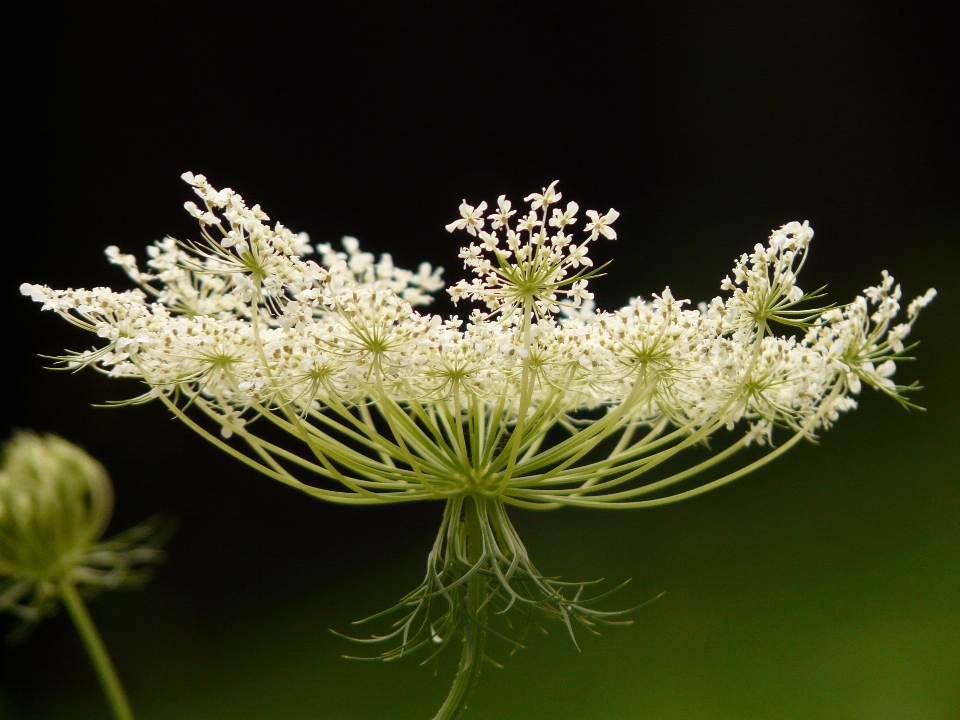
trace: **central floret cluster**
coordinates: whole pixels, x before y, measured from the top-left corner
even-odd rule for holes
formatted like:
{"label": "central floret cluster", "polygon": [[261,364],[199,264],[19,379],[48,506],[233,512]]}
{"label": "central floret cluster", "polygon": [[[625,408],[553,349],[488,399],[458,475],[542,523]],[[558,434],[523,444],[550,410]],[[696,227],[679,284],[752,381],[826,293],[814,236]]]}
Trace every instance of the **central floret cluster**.
{"label": "central floret cluster", "polygon": [[[610,226],[620,214],[611,208],[602,218],[596,211],[588,210],[587,237],[578,245],[570,232],[577,221],[578,204],[570,201],[565,210],[554,208],[548,221],[548,208],[561,200],[562,194],[556,191],[556,181],[539,193],[530,194],[524,200],[530,203],[530,211],[511,226],[511,218],[517,213],[503,194],[498,199],[498,211],[485,219],[491,221],[491,232],[484,231],[483,213],[488,205],[484,202],[475,208],[464,201],[460,206],[461,218],[447,225],[447,231],[464,230],[482,240],[482,245],[473,244],[461,249],[460,256],[477,277],[470,283],[462,280],[449,290],[455,301],[467,298],[486,303],[487,307],[519,325],[532,310],[539,318],[547,318],[560,310],[558,295],[565,296],[564,310],[579,308],[584,300],[592,300],[593,295],[586,290],[588,280],[597,273],[590,272],[593,262],[588,256],[588,245],[601,234],[608,239],[616,239],[616,233]],[[502,231],[506,247],[500,247]],[[556,228],[553,235],[548,228]]]}
{"label": "central floret cluster", "polygon": [[[62,357],[68,367],[94,366],[112,376],[139,379],[148,389],[136,401],[158,400],[213,443],[270,477],[330,501],[359,504],[444,499],[449,504],[424,585],[404,601],[411,618],[401,626],[404,649],[420,642],[445,642],[466,613],[475,619],[464,588],[478,573],[484,578],[483,607],[492,602],[532,604],[551,614],[588,623],[602,616],[535,571],[503,507],[646,506],[675,502],[737,479],[836,421],[865,383],[905,403],[904,388],[893,381],[895,362],[920,311],[936,294],[932,290],[913,301],[899,324],[900,289],[885,272],[881,283],[844,307],[810,308],[820,292],[804,293],[796,284],[814,233],[806,223],[789,222],[739,260],[721,287],[727,294],[693,308],[666,290],[611,312],[593,310],[588,283],[598,272],[587,252],[597,238],[615,239],[616,210],[590,211],[578,235],[578,204],[563,205],[555,183],[527,197],[523,215],[502,195],[493,214],[464,202],[449,231],[463,230],[476,240],[459,253],[475,277],[449,288],[454,300],[482,303],[465,319],[420,313],[442,286],[441,271],[424,262],[415,274],[361,251],[355,238],[344,238],[341,252],[324,243],[313,249],[306,234],[294,234],[229,189],[217,190],[201,175],[184,174],[203,204],[185,204],[200,225],[200,241],[161,240],[148,249],[147,270],[113,246],[106,253],[139,287],[134,290],[57,290],[25,283],[22,292],[102,339],[99,348]],[[292,442],[279,445],[274,433],[254,433],[254,420],[287,431]],[[766,453],[737,464],[734,456],[752,444]],[[447,603],[445,624],[427,619],[441,598]],[[689,458],[681,469],[670,459]]]}

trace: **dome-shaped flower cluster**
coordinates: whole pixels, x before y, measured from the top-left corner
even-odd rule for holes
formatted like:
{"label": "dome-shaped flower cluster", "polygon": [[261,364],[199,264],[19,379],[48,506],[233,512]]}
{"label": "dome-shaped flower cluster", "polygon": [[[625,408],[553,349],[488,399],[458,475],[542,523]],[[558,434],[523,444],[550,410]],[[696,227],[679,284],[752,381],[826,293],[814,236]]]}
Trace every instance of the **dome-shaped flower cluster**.
{"label": "dome-shaped flower cluster", "polygon": [[[449,504],[424,583],[400,605],[410,613],[397,630],[402,652],[421,644],[446,643],[456,628],[476,624],[485,607],[533,606],[564,619],[590,624],[606,618],[575,593],[536,572],[503,507],[641,507],[675,502],[735,480],[834,423],[866,383],[905,403],[905,387],[894,382],[895,359],[933,290],[914,300],[900,323],[900,289],[888,275],[847,306],[811,308],[820,291],[806,294],[797,284],[814,233],[807,223],[789,222],[739,260],[721,287],[725,294],[693,307],[666,289],[614,311],[594,311],[588,284],[597,274],[588,250],[601,237],[614,241],[617,211],[586,211],[582,226],[577,203],[563,205],[555,183],[528,197],[522,214],[502,195],[492,213],[464,201],[447,231],[465,231],[472,241],[459,252],[473,277],[448,289],[454,301],[479,301],[466,319],[425,313],[443,272],[424,262],[415,273],[361,251],[355,238],[344,238],[341,252],[324,243],[314,250],[305,234],[295,234],[229,189],[217,190],[201,175],[184,174],[202,203],[185,205],[200,224],[200,241],[161,240],[149,248],[146,268],[113,246],[106,253],[139,286],[133,290],[59,290],[25,283],[23,293],[100,338],[98,347],[61,358],[70,367],[92,366],[112,376],[139,379],[148,390],[134,401],[158,400],[208,440],[270,477],[329,501],[357,504],[443,499]],[[255,432],[264,423],[288,432],[290,444],[279,444],[276,432]]]}
{"label": "dome-shaped flower cluster", "polygon": [[[330,500],[350,502],[397,501],[478,493],[516,504],[647,503],[639,499],[689,477],[700,465],[651,485],[638,483],[666,459],[725,428],[735,433],[731,453],[754,442],[767,443],[775,426],[809,437],[852,407],[863,382],[902,399],[904,389],[893,381],[894,359],[932,290],[912,303],[905,322],[895,324],[901,291],[889,275],[851,304],[824,312],[810,308],[797,280],[814,233],[806,223],[788,223],[740,259],[721,287],[730,294],[692,308],[666,290],[612,312],[583,312],[588,282],[596,273],[587,251],[597,237],[616,238],[611,225],[619,213],[587,211],[589,221],[577,240],[578,204],[560,205],[556,183],[526,198],[530,210],[520,217],[503,195],[491,216],[465,202],[448,230],[465,230],[477,239],[459,253],[476,277],[450,288],[454,300],[475,299],[485,304],[465,321],[419,312],[441,286],[440,271],[424,262],[416,273],[395,267],[387,254],[377,260],[347,237],[341,253],[321,244],[317,263],[307,237],[276,224],[230,189],[215,190],[201,174],[184,174],[204,203],[185,206],[200,222],[201,242],[159,241],[148,249],[147,270],[113,246],[106,254],[140,286],[137,290],[57,290],[25,283],[22,292],[103,339],[98,348],[63,358],[69,366],[94,365],[111,375],[137,378],[176,412],[191,404],[217,423],[226,439],[236,434],[247,447],[246,459],[267,473]],[[259,417],[278,425],[306,444],[308,452],[293,454],[253,435],[248,424]],[[804,336],[775,334],[777,323],[807,328]],[[293,470],[311,471],[320,483],[302,483]]]}

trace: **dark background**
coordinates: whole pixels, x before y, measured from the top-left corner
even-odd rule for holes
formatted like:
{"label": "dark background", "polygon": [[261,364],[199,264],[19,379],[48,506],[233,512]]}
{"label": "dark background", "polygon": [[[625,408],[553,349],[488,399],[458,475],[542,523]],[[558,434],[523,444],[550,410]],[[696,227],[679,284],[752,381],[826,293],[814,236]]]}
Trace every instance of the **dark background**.
{"label": "dark background", "polygon": [[[126,280],[101,254],[110,243],[135,253],[163,235],[195,236],[181,203],[193,196],[178,176],[188,168],[261,204],[272,217],[323,242],[355,234],[369,251],[390,251],[399,265],[443,264],[449,282],[462,276],[455,239],[443,232],[461,201],[523,196],[559,177],[564,195],[586,207],[620,209],[617,243],[598,245],[597,255],[616,261],[594,288],[607,309],[670,284],[678,298],[710,299],[736,256],[788,220],[810,220],[817,233],[803,287],[828,283],[832,300],[847,301],[887,268],[903,283],[908,299],[935,285],[941,294],[917,327],[919,363],[901,366],[904,379],[923,379],[925,413],[906,412],[873,392],[816,447],[807,446],[735,485],[685,504],[643,512],[512,513],[539,567],[568,579],[635,578],[624,603],[666,594],[637,615],[637,624],[584,640],[579,655],[558,628],[483,677],[470,714],[476,718],[938,719],[960,718],[960,509],[957,393],[958,188],[958,28],[951,4],[832,2],[556,4],[355,4],[341,13],[306,4],[38,5],[27,19],[7,25],[4,132],[8,179],[4,425],[57,432],[85,446],[108,466],[117,487],[117,531],[161,510],[181,521],[167,564],[146,589],[101,597],[91,606],[142,720],[428,718],[440,704],[453,668],[349,663],[338,656],[356,649],[327,632],[388,606],[418,583],[439,517],[439,505],[354,509],[325,505],[258,476],[209,446],[155,406],[102,410],[91,405],[138,392],[88,371],[77,376],[45,370],[39,355],[86,347],[92,340],[18,295],[19,283],[126,287]],[[107,718],[96,681],[66,616],[46,621],[24,644],[0,649],[0,717],[21,720]]]}

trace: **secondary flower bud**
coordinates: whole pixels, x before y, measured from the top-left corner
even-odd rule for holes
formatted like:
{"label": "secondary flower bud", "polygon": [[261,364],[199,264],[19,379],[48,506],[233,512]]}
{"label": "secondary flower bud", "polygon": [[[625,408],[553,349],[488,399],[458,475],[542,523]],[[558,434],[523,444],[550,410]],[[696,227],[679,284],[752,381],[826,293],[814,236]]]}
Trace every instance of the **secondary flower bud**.
{"label": "secondary flower bud", "polygon": [[65,581],[78,585],[96,588],[110,588],[138,578],[144,565],[161,559],[156,547],[158,522],[152,520],[107,541],[100,541],[110,521],[113,507],[113,490],[108,474],[102,465],[80,448],[57,436],[22,432],[4,444],[0,474],[0,611],[8,610],[25,620],[35,620],[55,605],[58,583]]}
{"label": "secondary flower bud", "polygon": [[103,534],[111,516],[113,497],[111,484],[103,466],[78,447],[56,436],[50,435],[43,437],[30,433],[20,433],[5,446],[2,470],[0,474],[0,571],[7,574],[28,573],[38,577],[56,579],[68,572],[73,558],[84,551]]}

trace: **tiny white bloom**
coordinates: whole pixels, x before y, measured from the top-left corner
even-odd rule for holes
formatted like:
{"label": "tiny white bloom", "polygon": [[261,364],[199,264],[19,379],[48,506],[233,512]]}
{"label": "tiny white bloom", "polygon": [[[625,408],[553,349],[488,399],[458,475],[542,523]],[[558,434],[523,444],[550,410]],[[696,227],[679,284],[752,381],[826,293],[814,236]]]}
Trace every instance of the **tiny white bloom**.
{"label": "tiny white bloom", "polygon": [[535,211],[540,209],[541,207],[545,208],[560,201],[562,194],[554,190],[559,181],[554,180],[548,187],[543,189],[541,193],[532,193],[524,198],[524,202],[531,202],[531,210]]}
{"label": "tiny white bloom", "polygon": [[611,208],[606,214],[600,216],[598,212],[593,210],[587,210],[585,214],[590,218],[590,222],[585,226],[585,231],[590,233],[590,240],[595,240],[601,234],[606,238],[614,241],[617,237],[616,232],[610,226],[619,216],[619,212]]}
{"label": "tiny white bloom", "polygon": [[461,204],[459,209],[461,214],[461,218],[445,226],[448,232],[465,229],[472,235],[476,236],[479,229],[483,228],[484,220],[482,215],[487,207],[487,202],[482,202],[475,208],[464,201]]}

